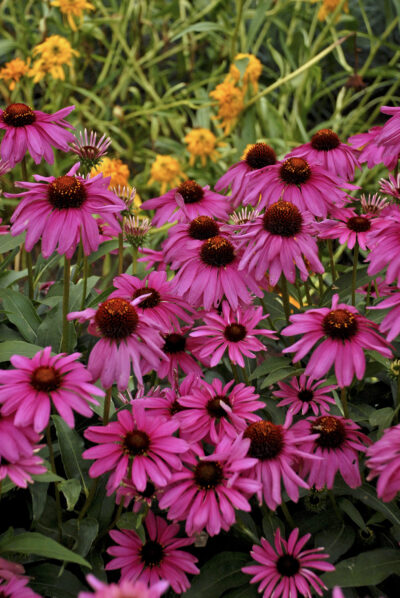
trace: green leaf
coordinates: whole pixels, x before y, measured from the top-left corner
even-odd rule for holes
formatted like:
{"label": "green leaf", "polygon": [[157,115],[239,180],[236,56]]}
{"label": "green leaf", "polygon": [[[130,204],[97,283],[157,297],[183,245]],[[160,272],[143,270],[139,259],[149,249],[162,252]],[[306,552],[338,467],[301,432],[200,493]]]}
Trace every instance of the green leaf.
{"label": "green leaf", "polygon": [[336,479],[333,491],[337,495],[344,494],[356,498],[374,510],[381,513],[390,521],[394,524],[400,526],[400,511],[394,501],[387,503],[385,503],[379,499],[376,494],[376,489],[368,484],[364,483],[361,487],[354,489],[349,488],[343,481]]}
{"label": "green leaf", "polygon": [[274,543],[275,533],[278,528],[279,528],[284,536],[284,524],[277,515],[276,516],[273,512],[269,512],[264,515],[262,522],[263,535],[267,541],[272,544]]}
{"label": "green leaf", "polygon": [[23,337],[29,342],[35,342],[37,330],[40,324],[40,320],[29,298],[18,292],[8,289],[0,289],[0,296],[3,300],[3,308],[9,320],[16,326]]}
{"label": "green leaf", "polygon": [[[25,238],[25,233],[15,237],[10,235],[0,235],[0,255],[15,248],[19,246],[24,242]],[[0,40],[0,48],[2,42]]]}
{"label": "green leaf", "polygon": [[341,510],[347,514],[350,518],[360,529],[364,529],[366,526],[363,517],[353,503],[346,498],[339,501],[339,506]]}
{"label": "green leaf", "polygon": [[87,555],[99,531],[99,524],[94,518],[88,517],[81,521],[77,519],[72,519],[63,524],[63,532],[67,535],[75,539],[73,547],[74,550],[84,557]]}
{"label": "green leaf", "polygon": [[263,389],[269,386],[290,376],[295,376],[298,374],[303,372],[303,368],[299,369],[296,369],[290,366],[288,367],[282,368],[275,371],[268,375],[263,381],[260,388]]}
{"label": "green leaf", "polygon": [[0,362],[5,362],[10,360],[11,356],[16,355],[22,355],[31,358],[37,353],[43,349],[43,347],[25,342],[26,341],[13,340],[9,340],[1,343],[0,348]]}
{"label": "green leaf", "polygon": [[336,585],[342,587],[347,587],[374,586],[380,583],[389,576],[393,574],[400,575],[400,550],[389,549],[385,548],[380,548],[372,551],[365,552],[346,560],[339,562],[336,566],[336,570],[325,574],[321,578],[328,588],[332,588]]}
{"label": "green leaf", "polygon": [[16,48],[17,44],[14,40],[8,39],[3,39],[1,40],[0,41],[0,56],[3,56],[7,54]]}
{"label": "green leaf", "polygon": [[29,568],[28,574],[32,578],[28,586],[42,596],[48,596],[52,598],[76,598],[77,595],[87,589],[73,574],[66,570],[60,570],[59,566],[49,563],[38,565]]}
{"label": "green leaf", "polygon": [[343,554],[344,554],[350,549],[354,542],[355,538],[355,530],[351,527],[343,524],[340,526],[333,526],[321,531],[315,535],[315,546],[324,547],[326,551],[330,556],[329,561],[333,563]]}
{"label": "green leaf", "polygon": [[186,593],[185,598],[197,598],[204,595],[208,598],[220,598],[225,591],[230,589],[239,587],[248,582],[248,578],[245,574],[241,572],[241,568],[249,562],[249,555],[244,553],[228,552],[223,552],[210,559],[202,568],[200,574],[193,579],[191,587]]}
{"label": "green leaf", "polygon": [[119,529],[134,530],[138,529],[142,522],[144,516],[144,512],[142,513],[126,512],[121,515],[118,520],[117,525]]}
{"label": "green leaf", "polygon": [[89,462],[82,459],[82,452],[84,449],[84,444],[83,440],[77,432],[69,427],[59,415],[53,415],[52,418],[55,425],[63,464],[66,475],[68,479],[73,478],[80,481],[86,493],[86,473],[89,467]]}
{"label": "green leaf", "polygon": [[179,39],[188,33],[193,32],[203,32],[214,31],[219,30],[219,31],[223,30],[223,26],[213,22],[199,22],[193,24],[179,32],[173,37],[172,37],[170,41],[173,42]]}
{"label": "green leaf", "polygon": [[54,540],[37,532],[26,532],[0,542],[0,553],[7,553],[9,552],[23,554],[33,554],[44,557],[64,561],[76,563],[86,567],[91,568],[89,563],[79,555],[66,548]]}
{"label": "green leaf", "polygon": [[33,519],[38,522],[44,510],[46,503],[46,499],[49,483],[43,483],[41,484],[29,484],[29,490],[31,495],[32,503],[32,507]]}
{"label": "green leaf", "polygon": [[74,508],[79,498],[81,491],[81,484],[77,479],[73,478],[72,479],[64,480],[59,486],[60,491],[62,492],[66,500],[67,504],[67,510],[71,512]]}
{"label": "green leaf", "polygon": [[259,365],[252,373],[250,377],[250,380],[261,377],[283,368],[290,367],[290,358],[282,357],[267,357],[264,362]]}

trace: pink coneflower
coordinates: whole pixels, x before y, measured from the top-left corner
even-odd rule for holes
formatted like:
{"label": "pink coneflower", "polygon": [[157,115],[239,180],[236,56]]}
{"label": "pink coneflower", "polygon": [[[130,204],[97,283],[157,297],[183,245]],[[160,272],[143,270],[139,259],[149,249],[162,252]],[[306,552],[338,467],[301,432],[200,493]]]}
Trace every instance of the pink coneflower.
{"label": "pink coneflower", "polygon": [[390,342],[396,338],[400,333],[400,292],[398,288],[397,291],[377,305],[368,307],[368,309],[381,309],[392,308],[384,318],[379,327],[380,332],[384,334],[387,333],[387,340]]}
{"label": "pink coneflower", "polygon": [[98,164],[102,156],[107,155],[107,151],[111,143],[111,138],[103,134],[99,140],[97,140],[97,133],[93,131],[88,132],[85,127],[83,134],[80,130],[79,135],[75,135],[70,150],[78,156],[81,163],[83,163],[86,168],[90,168]]}
{"label": "pink coneflower", "polygon": [[393,294],[398,289],[385,283],[384,278],[378,276],[375,280],[355,290],[357,291],[355,292],[365,295],[369,293],[370,297],[377,298],[381,298]]}
{"label": "pink coneflower", "polygon": [[148,324],[144,315],[139,315],[135,306],[143,300],[142,295],[131,301],[117,297],[108,299],[99,305],[97,309],[89,308],[80,312],[73,312],[67,315],[69,320],[77,319],[81,323],[90,320],[88,329],[90,333],[101,337],[92,350],[89,357],[88,368],[94,379],[100,378],[103,388],[110,388],[115,381],[119,390],[125,390],[128,385],[132,366],[135,375],[139,383],[142,383],[143,359],[148,367],[158,367],[159,359],[166,359],[161,349],[162,345],[162,339],[158,331]]}
{"label": "pink coneflower", "polygon": [[186,260],[185,253],[188,250],[195,250],[200,247],[206,240],[214,237],[220,235],[220,227],[214,218],[207,216],[199,216],[192,221],[174,225],[169,231],[169,235],[167,239],[163,244],[163,254],[165,262],[171,263],[172,269],[176,269]]}
{"label": "pink coneflower", "polygon": [[367,436],[359,431],[360,427],[351,420],[339,416],[323,415],[319,417],[310,417],[305,420],[298,421],[293,427],[298,434],[320,434],[313,439],[305,440],[302,446],[304,451],[318,457],[320,460],[304,460],[299,470],[303,478],[308,477],[309,486],[315,486],[316,490],[321,490],[325,486],[329,489],[333,487],[336,473],[340,472],[344,480],[352,489],[361,485],[358,457],[358,452],[365,452],[371,442]]}
{"label": "pink coneflower", "polygon": [[342,142],[337,134],[330,129],[319,129],[312,137],[310,142],[295,148],[289,153],[287,157],[297,157],[304,158],[312,164],[319,164],[327,171],[348,181],[354,179],[355,172],[356,168],[361,168],[360,164],[358,159],[360,152],[354,148]]}
{"label": "pink coneflower", "polygon": [[195,538],[178,538],[179,524],[169,525],[161,518],[149,511],[144,523],[146,530],[146,541],[142,542],[137,533],[131,530],[111,531],[110,536],[118,545],[109,547],[107,552],[114,557],[106,566],[106,570],[121,569],[121,579],[133,581],[138,580],[149,584],[153,584],[161,580],[167,581],[175,592],[181,593],[187,590],[190,586],[186,573],[197,574],[201,571],[196,567],[197,558],[185,551],[178,549],[193,544]]}
{"label": "pink coneflower", "polygon": [[362,250],[367,250],[369,247],[369,241],[370,233],[374,231],[376,221],[372,214],[359,215],[352,209],[342,209],[336,216],[336,220],[328,219],[318,223],[318,236],[322,239],[338,239],[340,244],[347,243],[348,248],[352,250],[357,242]]}
{"label": "pink coneflower", "polygon": [[148,270],[156,269],[158,271],[165,271],[167,267],[164,261],[164,257],[162,251],[153,250],[148,248],[139,247],[139,252],[143,257],[138,258],[138,262],[143,262],[146,264],[145,269]]}
{"label": "pink coneflower", "polygon": [[30,426],[17,427],[14,422],[14,418],[10,416],[5,416],[2,414],[0,418],[0,436],[2,440],[0,447],[0,457],[4,460],[11,461],[17,461],[20,456],[32,456],[35,444],[39,442],[40,438],[39,434]]}
{"label": "pink coneflower", "polygon": [[250,441],[244,440],[240,434],[234,441],[226,437],[222,438],[215,448],[213,454],[206,456],[200,445],[192,444],[189,451],[182,457],[186,467],[180,472],[174,473],[169,484],[160,500],[159,505],[161,509],[168,508],[168,519],[185,521],[186,534],[191,535],[205,528],[210,536],[218,535],[222,529],[226,531],[235,523],[235,508],[248,512],[252,509],[247,498],[257,492],[260,486],[258,482],[247,477],[249,471],[256,463],[255,459],[246,457]]}
{"label": "pink coneflower", "polygon": [[260,297],[261,292],[253,277],[246,272],[238,270],[240,258],[231,240],[225,236],[218,235],[203,242],[198,249],[192,251],[186,250],[186,259],[176,274],[174,281],[174,288],[177,293],[182,296],[194,307],[203,307],[207,311],[218,306],[221,300],[225,297],[233,309],[237,309],[240,302],[247,304],[251,303],[252,299],[249,291]]}
{"label": "pink coneflower", "polygon": [[160,392],[162,396],[156,396],[146,393],[145,400],[145,409],[151,409],[152,414],[163,417],[168,420],[173,419],[179,423],[181,422],[177,416],[184,408],[180,403],[180,397],[191,393],[193,387],[197,387],[200,383],[200,378],[193,374],[188,374],[179,385],[175,380],[171,388],[163,388]]}
{"label": "pink coneflower", "polygon": [[7,197],[23,197],[10,219],[13,224],[11,232],[14,237],[26,230],[25,250],[31,251],[36,242],[42,237],[42,256],[47,258],[57,249],[58,253],[65,254],[67,258],[71,258],[81,238],[85,256],[97,250],[101,241],[101,237],[94,215],[98,214],[109,224],[118,229],[117,215],[125,207],[122,201],[107,189],[109,180],[100,174],[90,179],[86,179],[75,175],[79,167],[79,162],[65,175],[56,178],[33,175],[37,183],[19,182],[15,185],[29,190],[18,194],[6,194]]}
{"label": "pink coneflower", "polygon": [[190,335],[199,339],[205,337],[203,346],[198,353],[200,358],[211,356],[209,366],[213,367],[219,363],[224,353],[228,350],[229,359],[235,364],[245,367],[243,356],[254,358],[256,352],[265,351],[266,347],[256,336],[266,337],[276,339],[276,335],[272,330],[255,327],[269,315],[264,315],[261,307],[252,307],[232,309],[225,300],[222,305],[222,315],[212,312],[203,316],[204,325],[194,328]]}
{"label": "pink coneflower", "polygon": [[163,195],[146,201],[142,203],[141,208],[145,210],[156,210],[153,220],[154,226],[160,226],[168,222],[188,222],[202,215],[213,217],[224,220],[226,219],[230,211],[230,206],[227,198],[217,193],[211,191],[209,186],[202,187],[192,180],[186,180],[177,187],[169,191]]}
{"label": "pink coneflower", "polygon": [[[198,363],[194,360],[198,358],[199,347],[204,344],[200,341],[190,337],[188,333],[191,328],[187,327],[180,328],[179,326],[165,330],[162,334],[163,344],[162,349],[165,359],[158,364],[156,369],[158,377],[161,379],[167,377],[170,383],[174,384],[181,369],[186,375],[191,374],[195,376],[202,376],[202,370]],[[201,363],[207,364],[208,360],[204,358]]]}
{"label": "pink coneflower", "polygon": [[85,459],[96,459],[89,471],[91,477],[97,477],[108,471],[113,471],[106,486],[109,494],[116,490],[123,478],[129,473],[130,478],[139,491],[145,491],[148,480],[159,486],[165,486],[171,478],[171,470],[181,470],[182,464],[179,455],[187,450],[188,446],[186,442],[173,436],[178,427],[178,423],[147,414],[141,401],[136,401],[131,407],[131,411],[125,409],[119,412],[117,416],[118,421],[109,423],[105,426],[90,426],[83,435],[88,439],[99,444],[99,446],[89,448],[82,454]]}
{"label": "pink coneflower", "polygon": [[322,581],[311,569],[315,569],[319,571],[332,571],[336,568],[331,564],[325,561],[330,556],[322,552],[323,548],[302,550],[305,545],[311,537],[309,533],[299,539],[299,529],[297,528],[292,531],[287,541],[281,537],[279,526],[275,533],[275,547],[261,537],[261,546],[253,545],[253,549],[250,554],[260,564],[247,566],[242,568],[243,572],[254,576],[249,583],[256,583],[261,582],[258,588],[259,593],[263,592],[263,598],[296,598],[300,596],[306,598],[311,598],[314,591],[321,596],[326,587]]}
{"label": "pink coneflower", "polygon": [[40,598],[42,597],[27,586],[30,580],[26,577],[17,577],[4,582],[0,579],[0,595],[5,598]]}
{"label": "pink coneflower", "polygon": [[374,276],[381,273],[387,267],[385,278],[385,283],[390,284],[397,280],[397,285],[400,287],[400,211],[398,204],[387,207],[377,220],[377,230],[371,233],[370,244],[371,251],[366,260],[370,262],[367,272],[369,276]]}
{"label": "pink coneflower", "polygon": [[283,349],[283,353],[294,352],[293,362],[297,362],[303,358],[319,340],[324,339],[314,351],[308,363],[304,373],[318,379],[328,372],[334,362],[338,385],[342,388],[350,385],[354,375],[360,380],[364,377],[366,364],[363,349],[375,350],[386,357],[391,358],[392,352],[388,344],[377,332],[378,325],[361,315],[355,307],[339,302],[339,297],[336,293],[332,299],[332,308],[311,309],[304,313],[290,316],[291,324],[280,332],[285,336],[302,335],[302,338],[289,347]]}
{"label": "pink coneflower", "polygon": [[93,588],[94,592],[81,592],[78,594],[78,598],[159,598],[165,592],[169,585],[168,582],[162,581],[149,585],[141,581],[132,582],[127,580],[123,580],[117,584],[113,583],[109,585],[103,583],[97,579],[92,575],[88,575],[86,579],[89,585]]}
{"label": "pink coneflower", "polygon": [[333,206],[341,206],[346,198],[346,193],[341,188],[353,189],[358,188],[348,183],[327,171],[319,165],[309,163],[301,157],[288,157],[284,161],[246,175],[247,186],[246,193],[243,203],[253,205],[260,209],[267,207],[276,202],[277,197],[287,202],[292,202],[301,212],[308,211],[318,217],[326,217]]}
{"label": "pink coneflower", "polygon": [[313,271],[319,273],[324,272],[324,268],[318,257],[318,248],[313,236],[315,229],[315,222],[310,213],[300,211],[292,202],[281,200],[269,206],[265,213],[247,226],[247,232],[240,236],[240,241],[245,238],[248,242],[239,265],[239,269],[252,273],[257,280],[261,280],[268,270],[269,282],[272,286],[276,285],[282,273],[289,282],[294,283],[296,278],[296,265],[300,271],[301,280],[306,280],[309,276],[309,271],[304,261],[304,257]]}
{"label": "pink coneflower", "polygon": [[384,146],[377,144],[377,140],[382,130],[382,126],[376,126],[371,128],[368,132],[354,135],[348,138],[348,142],[356,148],[362,151],[358,158],[360,163],[368,162],[367,163],[368,168],[372,168],[376,165],[383,163],[390,170],[394,169],[398,161],[398,153],[388,152]]}
{"label": "pink coneflower", "polygon": [[368,194],[369,195],[362,194],[360,199],[362,208],[362,211],[366,214],[379,215],[382,210],[387,207],[391,203],[386,199],[381,197],[377,194],[372,194],[374,195]]}
{"label": "pink coneflower", "polygon": [[177,297],[173,292],[171,282],[167,280],[167,273],[162,271],[160,272],[153,271],[142,279],[127,274],[123,274],[113,279],[113,285],[116,289],[109,297],[121,297],[127,300],[131,301],[144,295],[149,295],[139,303],[136,309],[138,313],[146,316],[146,321],[151,325],[161,330],[166,330],[173,326],[179,327],[179,323],[178,318],[188,323],[193,323],[193,317],[190,315],[193,311],[189,304],[181,298]]}
{"label": "pink coneflower", "polygon": [[28,150],[35,163],[39,164],[44,156],[46,163],[53,164],[54,158],[52,146],[67,153],[70,149],[68,144],[74,141],[74,135],[64,129],[73,127],[64,118],[70,114],[75,107],[69,106],[51,114],[33,110],[30,106],[22,103],[15,103],[7,106],[4,110],[0,110],[0,128],[6,131],[1,143],[0,152],[2,160],[8,160],[12,166],[21,161]]}
{"label": "pink coneflower", "polygon": [[400,199],[400,173],[395,176],[389,174],[389,181],[383,178],[379,180],[380,188],[380,192],[393,197],[398,200]]}
{"label": "pink coneflower", "polygon": [[377,496],[386,503],[396,498],[397,494],[400,490],[400,424],[390,428],[385,430],[383,436],[379,440],[369,447],[366,453],[367,459],[366,464],[370,471],[367,478],[368,482],[378,476],[377,487]]}
{"label": "pink coneflower", "polygon": [[43,464],[42,458],[35,454],[33,454],[41,449],[43,445],[37,445],[36,447],[32,447],[32,451],[31,455],[27,456],[20,454],[17,459],[10,461],[0,456],[0,482],[8,476],[11,481],[17,486],[23,488],[27,488],[29,483],[33,483],[32,475],[39,475],[44,473],[48,470]]}
{"label": "pink coneflower", "polygon": [[275,397],[285,399],[278,403],[277,407],[285,407],[289,406],[289,410],[294,414],[298,414],[305,415],[311,407],[314,415],[325,414],[329,412],[330,408],[329,404],[335,404],[335,400],[330,396],[326,394],[338,388],[337,385],[324,385],[326,379],[316,380],[303,374],[299,378],[293,377],[289,384],[282,382],[278,382],[279,390],[272,393]]}
{"label": "pink coneflower", "polygon": [[382,113],[392,116],[383,126],[375,139],[376,146],[384,148],[383,155],[383,162],[390,170],[394,168],[395,163],[391,169],[388,164],[393,163],[395,159],[397,165],[398,158],[400,151],[400,107],[381,106],[380,110]]}
{"label": "pink coneflower", "polygon": [[162,488],[157,488],[152,481],[148,481],[144,490],[143,491],[139,491],[134,483],[127,478],[123,478],[121,484],[116,491],[116,503],[120,504],[122,501],[125,509],[133,499],[134,502],[132,511],[136,513],[141,511],[144,505],[151,507],[155,499],[159,498],[160,493],[162,493]]}
{"label": "pink coneflower", "polygon": [[16,370],[0,370],[0,403],[2,403],[1,413],[6,416],[14,413],[14,424],[21,427],[33,425],[35,431],[40,432],[49,424],[51,404],[71,428],[75,426],[73,410],[87,417],[92,417],[92,410],[88,403],[99,404],[91,395],[104,396],[104,392],[91,383],[91,377],[84,365],[77,361],[81,354],[75,353],[68,355],[62,353],[51,357],[51,347],[46,347],[43,351],[39,351],[32,359],[17,355],[12,356],[10,360]]}
{"label": "pink coneflower", "polygon": [[257,421],[261,418],[253,413],[265,407],[264,403],[258,400],[260,395],[254,393],[254,387],[246,386],[242,383],[234,385],[234,380],[224,385],[219,379],[215,378],[210,384],[202,380],[198,386],[193,386],[189,393],[179,398],[179,405],[184,408],[179,413],[180,428],[182,436],[191,442],[196,442],[203,439],[215,444],[223,437],[228,437],[234,440],[240,432],[244,431],[248,423]]}
{"label": "pink coneflower", "polygon": [[231,187],[232,206],[236,208],[242,203],[246,195],[247,183],[245,177],[247,173],[275,164],[277,160],[275,150],[265,143],[257,143],[247,148],[242,157],[241,161],[231,166],[225,174],[219,179],[215,185],[215,191],[221,191],[226,190]]}
{"label": "pink coneflower", "polygon": [[2,176],[8,172],[12,169],[12,167],[11,163],[7,160],[5,161],[0,159],[0,176]]}
{"label": "pink coneflower", "polygon": [[0,557],[0,578],[2,581],[6,580],[10,580],[16,577],[22,577],[25,572],[24,567],[19,563],[15,563],[7,560]]}
{"label": "pink coneflower", "polygon": [[269,421],[260,421],[250,424],[244,433],[244,437],[250,439],[250,445],[248,455],[256,459],[256,464],[247,475],[261,484],[257,494],[260,505],[263,497],[270,510],[274,510],[282,503],[281,488],[282,481],[290,499],[297,503],[299,496],[299,487],[308,489],[309,485],[301,478],[297,474],[294,469],[300,459],[309,458],[309,454],[298,448],[310,438],[310,432],[303,434],[296,434],[290,427],[292,420],[292,415],[288,412],[284,425],[276,425]]}

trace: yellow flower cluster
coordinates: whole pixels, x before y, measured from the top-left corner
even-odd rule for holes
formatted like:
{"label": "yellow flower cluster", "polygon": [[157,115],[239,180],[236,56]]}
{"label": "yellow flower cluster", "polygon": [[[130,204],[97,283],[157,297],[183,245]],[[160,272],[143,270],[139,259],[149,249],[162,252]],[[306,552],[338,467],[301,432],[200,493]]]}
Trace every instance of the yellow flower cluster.
{"label": "yellow flower cluster", "polygon": [[156,158],[151,167],[150,178],[147,184],[151,185],[156,182],[161,184],[161,194],[164,194],[168,188],[173,188],[179,185],[181,181],[187,178],[185,174],[182,172],[181,167],[177,159],[171,156],[157,154]]}
{"label": "yellow flower cluster", "polygon": [[72,66],[72,60],[73,56],[78,56],[80,53],[73,49],[67,39],[58,35],[53,35],[46,38],[44,42],[34,47],[33,52],[34,56],[38,55],[40,56],[34,63],[28,74],[34,78],[34,82],[40,81],[46,74],[50,74],[54,78],[64,80],[65,76],[63,65]]}
{"label": "yellow flower cluster", "polygon": [[77,31],[77,27],[73,17],[80,19],[80,25],[82,25],[84,16],[84,10],[94,10],[94,5],[89,2],[85,0],[53,0],[51,3],[52,6],[59,7],[61,12],[67,16],[67,20],[69,25],[73,31]]}
{"label": "yellow flower cluster", "polygon": [[246,53],[238,53],[235,58],[235,62],[230,66],[230,70],[226,80],[233,80],[233,83],[237,85],[240,81],[241,73],[235,63],[240,60],[248,59],[242,79],[243,85],[243,91],[245,94],[249,83],[250,82],[254,92],[257,93],[258,89],[258,79],[260,78],[262,71],[262,63],[256,56]]}
{"label": "yellow flower cluster", "polygon": [[[334,12],[340,3],[341,0],[322,0],[322,4],[319,9],[318,15],[318,19],[323,22],[327,17]],[[343,5],[343,9],[347,14],[349,11],[348,2],[346,0]],[[311,0],[312,4],[319,0]]]}
{"label": "yellow flower cluster", "polygon": [[8,82],[9,80],[8,86],[11,91],[13,90],[20,79],[24,75],[28,73],[29,67],[29,62],[25,63],[22,59],[17,57],[4,65],[0,70],[0,79],[3,79]]}
{"label": "yellow flower cluster", "polygon": [[236,122],[239,115],[244,108],[244,92],[229,81],[225,81],[217,86],[216,89],[210,92],[210,96],[218,101],[218,113],[216,117],[221,123],[225,134],[229,134],[232,127]]}
{"label": "yellow flower cluster", "polygon": [[109,188],[121,186],[122,187],[126,187],[130,184],[128,182],[130,175],[129,169],[127,165],[123,163],[120,159],[115,159],[104,157],[98,166],[92,169],[89,176],[93,177],[101,172],[104,177],[112,176],[111,177]]}
{"label": "yellow flower cluster", "polygon": [[224,145],[221,142],[217,143],[217,138],[209,129],[203,128],[194,128],[185,137],[184,139],[187,145],[187,148],[190,154],[190,165],[193,166],[197,158],[200,157],[202,166],[205,166],[208,157],[214,162],[219,158],[219,154],[216,149],[216,145]]}

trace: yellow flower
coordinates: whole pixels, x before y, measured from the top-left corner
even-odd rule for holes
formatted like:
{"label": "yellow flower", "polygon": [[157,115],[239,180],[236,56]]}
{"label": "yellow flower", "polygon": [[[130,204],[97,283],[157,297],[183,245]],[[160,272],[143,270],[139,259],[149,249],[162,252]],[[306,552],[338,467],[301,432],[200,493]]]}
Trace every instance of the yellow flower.
{"label": "yellow flower", "polygon": [[26,64],[22,59],[18,57],[6,63],[5,66],[0,69],[0,78],[11,82],[7,84],[11,91],[15,88],[16,84],[23,75],[27,74],[29,67],[29,58]]}
{"label": "yellow flower", "polygon": [[39,81],[49,74],[55,79],[65,80],[65,74],[63,69],[61,65],[57,64],[53,64],[47,61],[42,59],[37,59],[33,64],[28,73],[29,77],[33,77],[34,83]]}
{"label": "yellow flower", "polygon": [[[322,0],[322,4],[319,10],[318,15],[318,19],[321,21],[325,20],[330,14],[334,12],[337,7],[340,3],[341,0]],[[349,11],[348,4],[347,0],[343,4],[343,9],[347,14]],[[312,4],[319,0],[311,0]]]}
{"label": "yellow flower", "polygon": [[150,178],[147,184],[151,185],[155,182],[161,183],[161,194],[164,194],[167,190],[167,188],[173,188],[179,185],[181,181],[187,178],[185,174],[182,171],[179,163],[177,159],[171,156],[157,154],[156,158],[151,167]]}
{"label": "yellow flower", "polygon": [[203,128],[194,128],[183,138],[187,144],[187,148],[190,154],[190,165],[193,166],[198,156],[200,156],[202,166],[206,166],[206,161],[208,157],[213,161],[219,158],[219,154],[214,147],[217,145],[224,145],[221,143],[217,143],[216,137],[209,129]]}
{"label": "yellow flower", "polygon": [[106,157],[102,159],[99,165],[92,169],[89,176],[93,177],[101,172],[104,177],[111,176],[109,188],[121,186],[122,187],[128,186],[128,181],[130,174],[128,166],[119,159],[115,159]]}
{"label": "yellow flower", "polygon": [[52,35],[45,39],[45,41],[34,47],[33,52],[34,55],[40,54],[40,60],[52,66],[57,65],[65,65],[72,66],[72,56],[78,56],[80,53],[73,49],[67,39],[58,35]]}
{"label": "yellow flower", "polygon": [[72,30],[76,32],[77,28],[74,20],[74,16],[80,19],[80,25],[82,25],[84,16],[84,9],[92,10],[95,8],[93,4],[84,0],[53,0],[51,3],[52,6],[59,7],[61,12],[67,16],[68,23]]}
{"label": "yellow flower", "polygon": [[[249,82],[250,82],[255,93],[258,91],[258,80],[262,71],[262,64],[258,58],[252,54],[240,53],[235,56],[235,62],[247,58],[248,60],[243,76],[243,91],[246,92]],[[236,64],[231,64],[229,74],[226,80],[232,79],[234,84],[238,84],[240,80],[240,72]]]}
{"label": "yellow flower", "polygon": [[239,114],[244,108],[244,92],[229,81],[225,81],[217,86],[214,91],[210,92],[210,96],[218,101],[218,113],[216,118],[222,121],[222,125],[224,128],[224,133],[228,134],[235,123]]}

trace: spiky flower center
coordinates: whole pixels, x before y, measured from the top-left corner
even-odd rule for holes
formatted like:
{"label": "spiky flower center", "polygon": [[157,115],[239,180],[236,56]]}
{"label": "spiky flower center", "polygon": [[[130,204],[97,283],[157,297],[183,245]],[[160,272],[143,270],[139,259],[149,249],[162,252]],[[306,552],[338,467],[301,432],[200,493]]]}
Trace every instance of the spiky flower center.
{"label": "spiky flower center", "polygon": [[30,381],[31,385],[35,390],[45,392],[51,392],[56,390],[60,388],[61,384],[61,377],[60,372],[51,366],[40,366],[32,372]]}
{"label": "spiky flower center", "polygon": [[180,194],[183,199],[185,204],[192,204],[201,201],[204,195],[204,191],[201,186],[196,183],[195,181],[191,180],[187,180],[180,184],[177,189],[176,192]]}
{"label": "spiky flower center", "polygon": [[207,265],[217,267],[224,267],[232,263],[235,258],[234,246],[226,239],[220,236],[216,236],[204,242],[200,250],[200,259]]}
{"label": "spiky flower center", "polygon": [[138,305],[139,307],[145,309],[149,308],[153,308],[157,306],[161,303],[161,296],[159,292],[155,289],[150,287],[144,287],[136,290],[133,294],[133,299],[134,299],[147,294],[151,294],[141,301]]}
{"label": "spiky flower center", "polygon": [[303,402],[307,402],[308,403],[312,401],[314,394],[312,390],[307,389],[303,389],[299,391],[297,395],[299,400]]}
{"label": "spiky flower center", "polygon": [[124,436],[122,444],[125,451],[126,452],[131,455],[134,456],[144,455],[150,447],[150,439],[147,433],[139,430],[134,430],[136,431],[129,432]]}
{"label": "spiky flower center", "polygon": [[286,554],[279,557],[276,563],[276,567],[280,575],[287,577],[291,577],[297,574],[300,569],[300,563],[298,559],[293,556],[289,554]]}
{"label": "spiky flower center", "polygon": [[219,462],[207,461],[209,462],[201,462],[197,464],[194,470],[194,479],[196,484],[198,488],[204,490],[208,490],[213,489],[220,485],[223,479],[223,471],[222,467]]}
{"label": "spiky flower center", "polygon": [[280,168],[280,177],[285,183],[290,184],[300,185],[305,182],[310,178],[311,174],[311,170],[307,161],[301,158],[297,157],[287,159]]}
{"label": "spiky flower center", "polygon": [[264,215],[263,220],[264,229],[271,234],[289,238],[295,236],[301,232],[303,220],[302,216],[298,208],[290,202],[286,201],[278,201],[270,206]]}
{"label": "spiky flower center", "polygon": [[226,326],[224,331],[224,335],[227,340],[231,342],[239,342],[243,340],[246,336],[247,331],[245,327],[241,324],[237,323],[233,323]]}
{"label": "spiky flower center", "polygon": [[221,401],[230,406],[230,402],[228,397],[224,395],[216,395],[211,399],[207,402],[206,409],[208,413],[211,417],[219,419],[219,418],[228,416],[225,410],[221,405]]}
{"label": "spiky flower center", "polygon": [[219,233],[219,227],[213,218],[206,216],[202,215],[192,220],[189,226],[188,233],[191,238],[198,240],[206,240],[213,237],[217,236]]}
{"label": "spiky flower center", "polygon": [[357,316],[348,310],[344,309],[338,309],[330,311],[323,319],[322,324],[323,331],[326,335],[335,340],[348,340],[355,336],[358,330]]}
{"label": "spiky flower center", "polygon": [[64,209],[81,207],[87,198],[87,193],[84,184],[75,177],[69,175],[65,175],[55,179],[48,187],[48,199],[53,208],[60,210]]}
{"label": "spiky flower center", "polygon": [[34,112],[31,107],[25,104],[21,103],[15,103],[7,106],[3,112],[2,117],[3,121],[8,125],[14,127],[21,127],[32,124],[36,121],[36,117]]}
{"label": "spiky flower center", "polygon": [[175,399],[172,403],[169,408],[169,412],[172,416],[179,412],[183,411],[185,408],[179,403],[177,399]]}
{"label": "spiky flower center", "polygon": [[266,166],[272,165],[276,163],[276,154],[272,147],[264,143],[256,143],[247,151],[245,159],[246,163],[253,169],[260,169]]}
{"label": "spiky flower center", "polygon": [[250,424],[244,432],[244,438],[250,438],[251,442],[249,452],[249,456],[263,460],[272,459],[280,454],[284,446],[284,439],[282,430],[282,426],[273,424],[272,422],[266,421],[261,421]]}
{"label": "spiky flower center", "polygon": [[172,333],[165,336],[164,337],[165,342],[162,350],[166,353],[175,354],[181,352],[185,350],[186,343],[186,339],[183,335],[176,333]]}
{"label": "spiky flower center", "polygon": [[330,129],[321,129],[314,134],[311,139],[311,146],[315,149],[319,151],[328,151],[336,148],[341,144],[340,139],[336,133]]}
{"label": "spiky flower center", "polygon": [[333,416],[323,416],[316,419],[312,426],[312,432],[320,434],[319,438],[314,442],[322,448],[334,449],[338,448],[346,441],[346,430],[344,425],[341,420]]}
{"label": "spiky flower center", "polygon": [[158,541],[149,540],[140,548],[140,556],[143,563],[148,567],[158,566],[162,562],[164,555],[164,548]]}
{"label": "spiky flower center", "polygon": [[95,315],[95,322],[99,329],[103,337],[109,338],[115,340],[123,339],[129,336],[136,330],[139,320],[136,310],[126,299],[118,298],[110,298],[100,305]]}
{"label": "spiky flower center", "polygon": [[138,494],[143,498],[152,498],[155,494],[156,489],[155,485],[151,482],[149,480],[146,485],[146,487],[144,491],[138,491]]}
{"label": "spiky flower center", "polygon": [[347,228],[355,232],[366,232],[370,230],[371,226],[370,220],[368,218],[361,216],[355,216],[350,218],[347,222]]}

